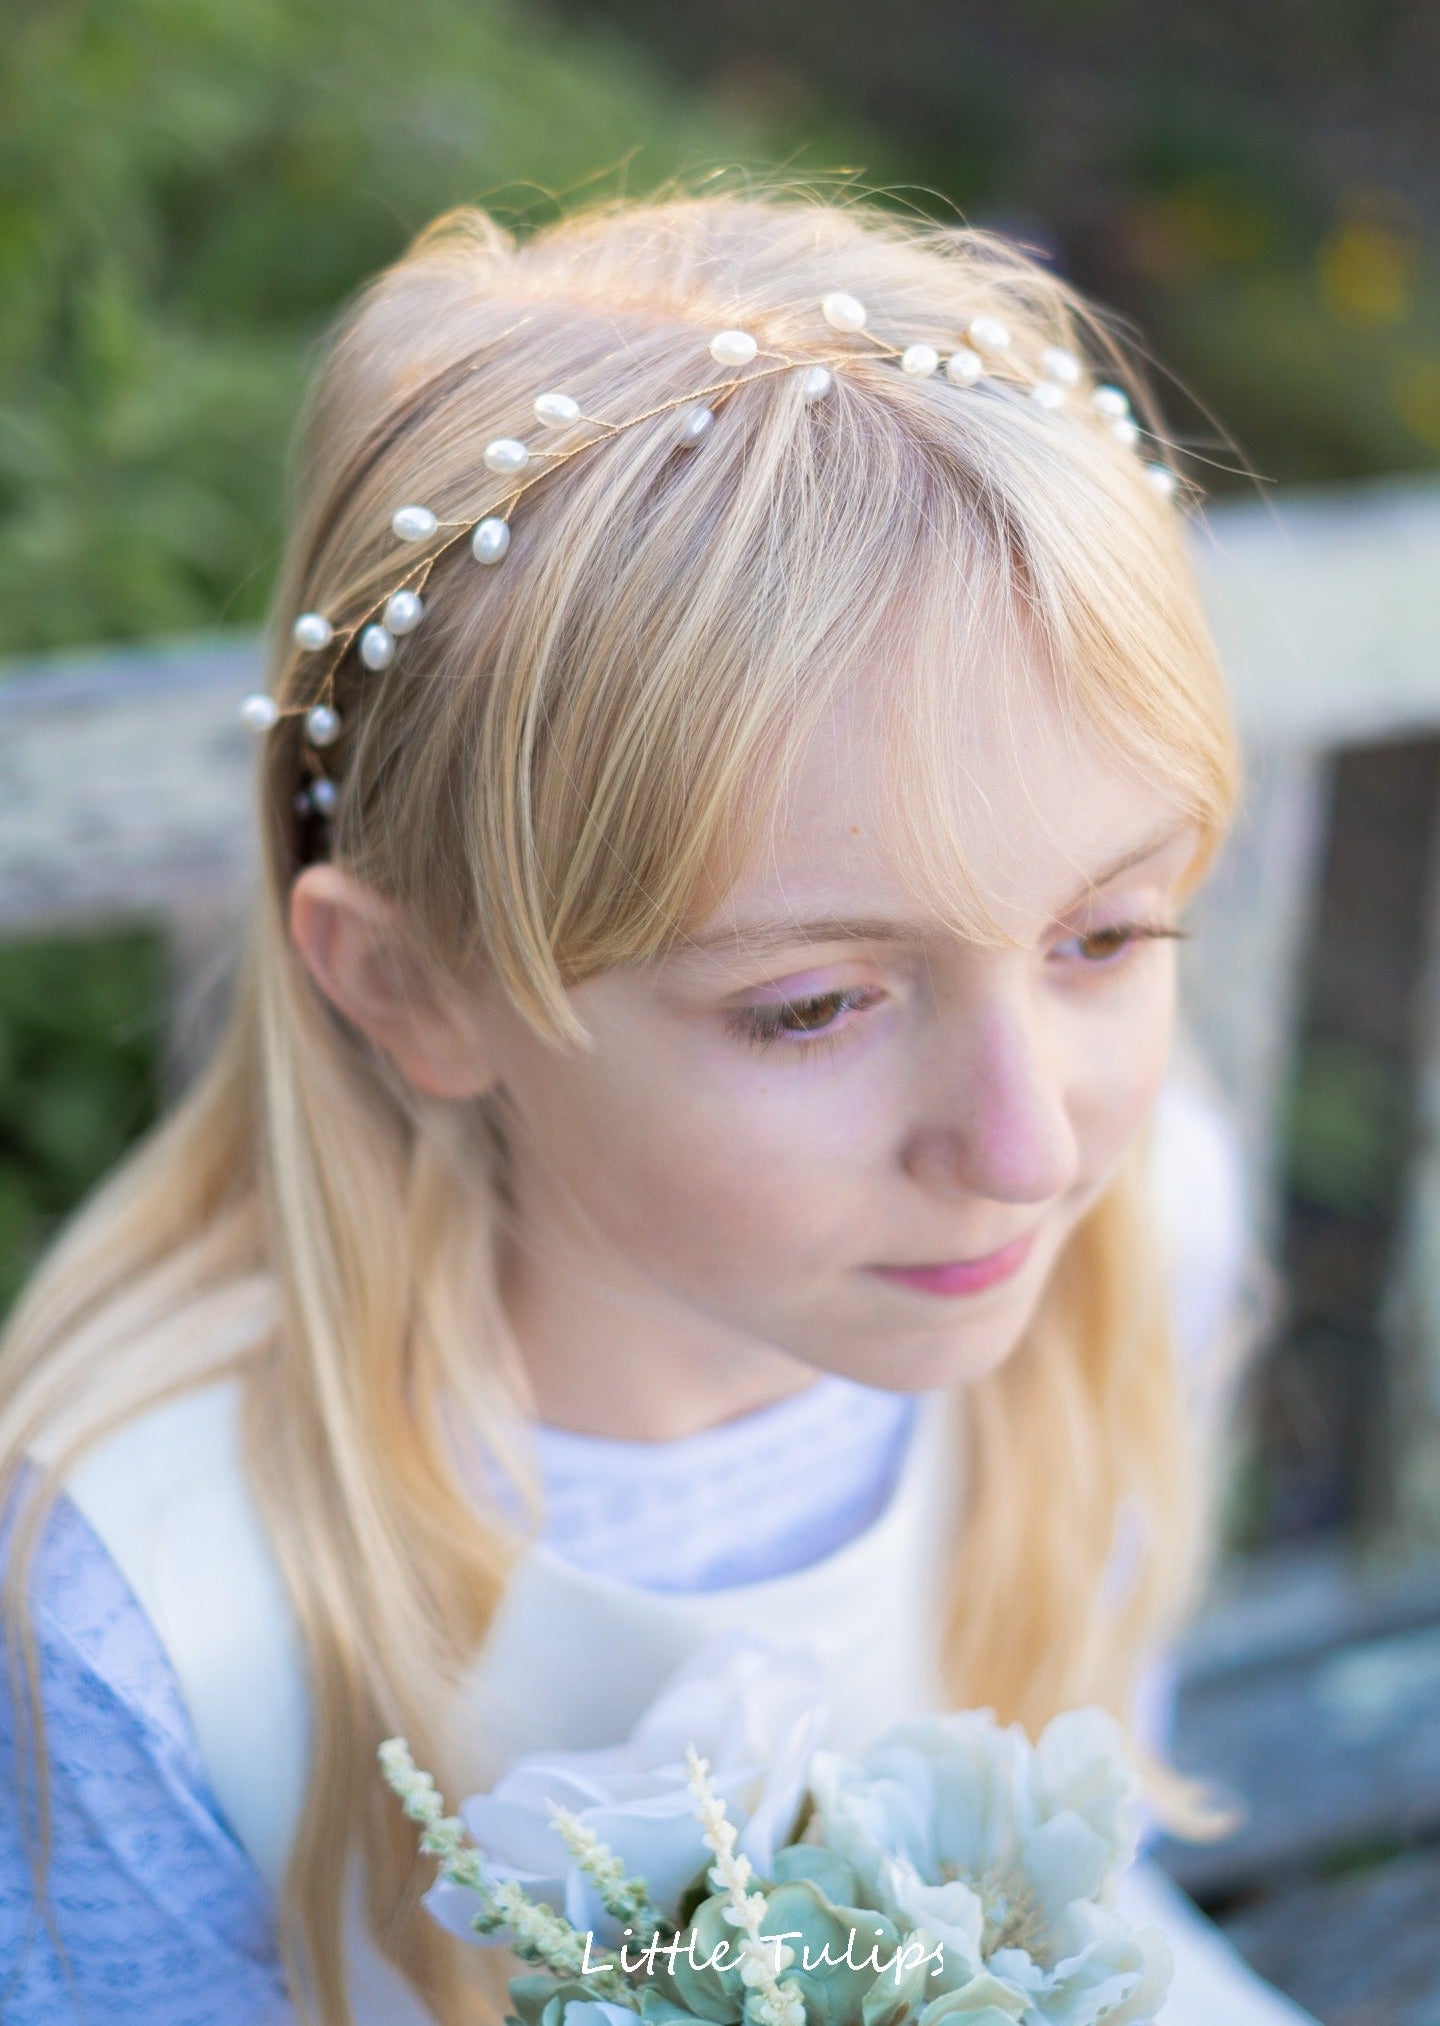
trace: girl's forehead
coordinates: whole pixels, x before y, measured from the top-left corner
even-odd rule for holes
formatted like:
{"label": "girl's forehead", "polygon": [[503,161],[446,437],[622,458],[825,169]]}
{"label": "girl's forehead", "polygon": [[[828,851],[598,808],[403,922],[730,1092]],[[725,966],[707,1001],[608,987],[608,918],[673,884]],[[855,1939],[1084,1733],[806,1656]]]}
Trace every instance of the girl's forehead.
{"label": "girl's forehead", "polygon": [[1126,859],[1151,859],[1171,839],[1177,877],[1198,840],[1176,799],[1118,762],[1095,727],[1064,707],[1053,683],[1032,671],[1032,681],[971,684],[937,752],[934,727],[907,726],[860,683],[853,685],[799,749],[734,883],[695,933],[702,942],[780,941],[786,923],[854,916],[928,931],[1023,937],[1075,906],[1088,882],[1099,881]]}

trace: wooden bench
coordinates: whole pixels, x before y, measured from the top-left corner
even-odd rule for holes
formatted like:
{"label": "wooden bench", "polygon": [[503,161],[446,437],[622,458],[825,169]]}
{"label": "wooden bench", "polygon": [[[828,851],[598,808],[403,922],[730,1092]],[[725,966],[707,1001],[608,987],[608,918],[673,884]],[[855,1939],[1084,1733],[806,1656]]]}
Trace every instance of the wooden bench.
{"label": "wooden bench", "polygon": [[1259,1970],[1330,2026],[1434,2026],[1440,2019],[1440,1570],[1429,1557],[1384,1580],[1363,1578],[1333,1544],[1237,1569],[1186,1644],[1176,1726],[1178,1760],[1244,1803],[1245,1819],[1234,1835],[1216,1844],[1160,1843],[1156,1854]]}
{"label": "wooden bench", "polygon": [[[1250,1810],[1243,1830],[1219,1846],[1161,1846],[1165,1861],[1262,1970],[1332,2026],[1437,2026],[1440,2016],[1440,1385],[1440,876],[1428,863],[1416,870],[1430,896],[1421,953],[1423,1025],[1414,1074],[1415,1137],[1375,1362],[1404,1408],[1386,1429],[1388,1506],[1369,1538],[1331,1539],[1229,1569],[1183,1653],[1177,1752],[1181,1763],[1240,1792]],[[1440,485],[1415,480],[1218,507],[1195,530],[1195,550],[1247,744],[1250,784],[1238,828],[1194,913],[1184,969],[1188,1026],[1240,1121],[1258,1220],[1272,1246],[1281,1228],[1280,1120],[1304,1002],[1306,960],[1337,758],[1360,748],[1440,736]],[[152,920],[170,936],[180,984],[224,962],[248,877],[251,743],[235,722],[235,702],[258,678],[257,642],[233,636],[76,656],[12,669],[0,684],[0,933],[12,937]]]}

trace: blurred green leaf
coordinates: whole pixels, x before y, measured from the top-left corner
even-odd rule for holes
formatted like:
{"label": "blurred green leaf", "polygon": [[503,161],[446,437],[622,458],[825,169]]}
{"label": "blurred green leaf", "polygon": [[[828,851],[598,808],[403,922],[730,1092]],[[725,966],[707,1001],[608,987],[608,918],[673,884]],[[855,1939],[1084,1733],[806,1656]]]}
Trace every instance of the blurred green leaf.
{"label": "blurred green leaf", "polygon": [[1290,1187],[1299,1200],[1317,1208],[1351,1216],[1385,1212],[1389,1208],[1405,1153],[1406,1081],[1403,1067],[1358,1043],[1335,1039],[1313,1040],[1299,1054],[1290,1091],[1287,1143]]}
{"label": "blurred green leaf", "polygon": [[0,946],[0,1311],[7,1305],[51,1230],[155,1114],[164,1035],[161,1018],[166,970],[161,942],[152,934],[130,933],[95,939]]}
{"label": "blurred green leaf", "polygon": [[9,19],[0,85],[0,654],[257,619],[263,608],[280,536],[288,440],[314,346],[339,300],[443,207],[485,200],[511,220],[548,208],[598,174],[644,180],[765,149],[760,128],[679,93],[611,35],[558,27],[539,11],[500,0],[417,0],[400,20],[388,0],[129,0],[121,7],[60,0]]}

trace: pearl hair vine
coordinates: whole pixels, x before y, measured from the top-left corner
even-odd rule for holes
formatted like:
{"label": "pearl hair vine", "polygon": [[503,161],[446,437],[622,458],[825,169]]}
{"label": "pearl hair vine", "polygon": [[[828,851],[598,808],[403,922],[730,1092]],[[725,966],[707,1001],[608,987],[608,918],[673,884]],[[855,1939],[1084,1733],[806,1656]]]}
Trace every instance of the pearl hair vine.
{"label": "pearl hair vine", "polygon": [[[864,356],[894,362],[909,378],[939,378],[967,390],[990,383],[1024,391],[1039,410],[1052,414],[1086,398],[1086,366],[1074,352],[1055,343],[1043,348],[1037,368],[1024,366],[1007,323],[992,311],[975,314],[947,353],[930,343],[892,344],[870,332],[864,303],[845,291],[832,291],[819,304],[822,319],[837,336],[861,341],[870,349],[802,359],[763,350],[755,336],[738,328],[721,329],[708,343],[710,358],[729,375],[616,422],[587,414],[568,392],[542,390],[532,401],[533,420],[543,433],[582,427],[592,433],[555,450],[517,435],[495,437],[482,448],[483,464],[498,479],[516,481],[474,517],[444,521],[426,504],[402,503],[391,516],[395,540],[425,551],[394,587],[347,624],[314,609],[298,615],[291,628],[292,643],[306,657],[330,653],[319,684],[308,702],[285,706],[264,690],[244,697],[238,713],[246,728],[263,735],[285,719],[302,718],[308,784],[296,798],[297,814],[328,821],[338,801],[338,785],[326,770],[325,757],[344,729],[336,698],[336,676],[352,645],[363,668],[378,674],[393,664],[402,641],[424,619],[426,587],[437,561],[467,539],[476,564],[489,569],[503,563],[512,544],[511,516],[532,486],[583,453],[632,428],[671,414],[678,419],[672,448],[694,451],[713,432],[717,407],[736,389],[779,374],[798,373],[805,403],[821,402],[833,389],[836,371]],[[1099,382],[1088,387],[1088,405],[1118,443],[1145,455],[1129,398],[1119,386]],[[1177,491],[1177,475],[1167,462],[1145,462],[1147,480],[1166,498]]]}

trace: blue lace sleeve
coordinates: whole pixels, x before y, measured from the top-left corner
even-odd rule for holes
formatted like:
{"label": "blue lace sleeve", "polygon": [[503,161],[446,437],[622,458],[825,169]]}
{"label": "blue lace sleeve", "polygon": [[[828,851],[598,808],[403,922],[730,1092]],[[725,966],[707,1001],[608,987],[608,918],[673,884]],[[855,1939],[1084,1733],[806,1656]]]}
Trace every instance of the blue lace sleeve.
{"label": "blue lace sleeve", "polygon": [[[284,2026],[291,2020],[274,1945],[273,1907],[267,1886],[220,1816],[211,1795],[178,1684],[153,1627],[115,1564],[76,1508],[62,1495],[48,1522],[29,1586],[39,1659],[51,1806],[48,1918],[36,1894],[26,1831],[15,1798],[16,1712],[11,1700],[9,1659],[0,1630],[0,1837],[0,2018],[38,2026],[102,2021],[104,2026]],[[4,1566],[9,1528],[0,1517],[0,1567]],[[34,1472],[15,1488],[12,1517]]]}

